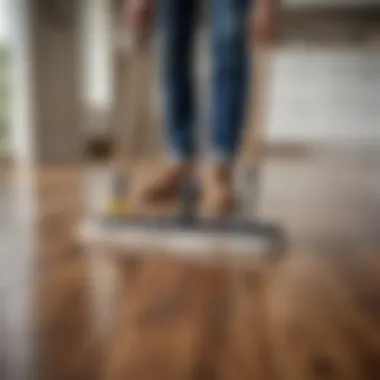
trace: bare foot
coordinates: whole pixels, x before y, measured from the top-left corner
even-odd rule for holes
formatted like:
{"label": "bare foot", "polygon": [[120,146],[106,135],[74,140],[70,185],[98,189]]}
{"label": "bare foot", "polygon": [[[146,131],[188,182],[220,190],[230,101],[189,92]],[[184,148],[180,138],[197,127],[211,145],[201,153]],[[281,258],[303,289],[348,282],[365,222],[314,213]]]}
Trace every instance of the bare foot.
{"label": "bare foot", "polygon": [[210,205],[210,211],[213,216],[220,217],[224,217],[231,216],[235,211],[236,206],[235,197],[233,174],[233,170],[231,165],[223,164],[216,164],[212,167],[210,176],[211,182]]}
{"label": "bare foot", "polygon": [[178,198],[179,193],[181,186],[183,182],[192,172],[192,165],[186,162],[184,163],[174,164],[163,170],[154,180],[150,182],[147,186],[142,192],[142,197],[144,201],[151,202],[161,202],[170,201]]}

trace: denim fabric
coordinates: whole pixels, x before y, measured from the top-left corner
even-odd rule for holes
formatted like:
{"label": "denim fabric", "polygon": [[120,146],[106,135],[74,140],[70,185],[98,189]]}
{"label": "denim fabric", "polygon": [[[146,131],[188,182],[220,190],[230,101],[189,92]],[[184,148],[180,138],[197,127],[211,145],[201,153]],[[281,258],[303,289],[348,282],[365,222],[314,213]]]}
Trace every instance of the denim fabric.
{"label": "denim fabric", "polygon": [[[211,142],[214,155],[219,159],[233,159],[238,150],[243,127],[248,86],[250,81],[249,74],[249,40],[247,32],[247,21],[251,0],[208,0],[210,6],[212,71],[211,75],[212,111]],[[195,118],[196,114],[194,98],[194,83],[193,56],[195,32],[197,21],[197,0],[158,0],[158,14],[160,73],[163,90],[163,100],[166,137],[169,147],[176,158],[183,159],[192,158],[196,153]]]}

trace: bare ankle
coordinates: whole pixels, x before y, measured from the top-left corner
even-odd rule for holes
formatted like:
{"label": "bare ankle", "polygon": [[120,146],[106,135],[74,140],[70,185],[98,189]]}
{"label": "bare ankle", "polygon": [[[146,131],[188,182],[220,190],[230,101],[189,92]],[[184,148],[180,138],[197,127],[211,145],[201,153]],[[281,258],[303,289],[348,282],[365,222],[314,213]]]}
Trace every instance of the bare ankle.
{"label": "bare ankle", "polygon": [[171,163],[168,169],[170,171],[182,177],[190,176],[194,175],[195,169],[195,165],[190,161],[181,161],[179,162]]}
{"label": "bare ankle", "polygon": [[216,163],[218,164],[213,164],[212,170],[212,174],[213,180],[214,181],[220,184],[224,184],[227,185],[232,184],[233,180],[233,168],[232,164],[228,163]]}

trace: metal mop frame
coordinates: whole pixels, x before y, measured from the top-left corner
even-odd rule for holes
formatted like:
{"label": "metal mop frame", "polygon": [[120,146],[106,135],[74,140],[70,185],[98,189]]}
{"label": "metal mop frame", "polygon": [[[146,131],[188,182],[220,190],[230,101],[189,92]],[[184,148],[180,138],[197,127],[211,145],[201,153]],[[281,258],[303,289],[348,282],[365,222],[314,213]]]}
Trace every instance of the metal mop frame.
{"label": "metal mop frame", "polygon": [[[194,214],[197,191],[191,179],[184,185],[182,214],[175,217],[163,217],[156,219],[132,218],[123,205],[129,184],[124,170],[126,163],[125,157],[126,145],[136,140],[137,126],[143,124],[139,117],[148,115],[147,109],[142,107],[147,104],[147,98],[144,93],[149,81],[148,71],[149,57],[149,48],[132,50],[129,72],[129,90],[133,90],[127,101],[130,112],[128,116],[129,133],[120,128],[116,129],[119,133],[113,179],[111,199],[107,218],[90,219],[80,227],[80,238],[88,242],[114,247],[127,247],[147,252],[151,249],[170,252],[204,258],[208,256],[206,252],[220,256],[238,252],[244,254],[278,252],[284,250],[284,236],[278,227],[263,223],[253,223],[250,219],[249,204],[256,200],[250,196],[243,200],[239,218],[235,220],[198,220]],[[244,180],[245,184],[244,194],[252,194],[257,199],[258,169],[261,159],[261,140],[258,127],[262,122],[263,103],[265,99],[262,91],[268,85],[270,55],[256,52],[255,61],[255,70],[257,74],[257,82],[255,98],[255,120],[247,129],[245,143],[243,147],[240,160],[247,168]],[[136,154],[136,146],[128,150],[129,159]],[[252,193],[252,186],[257,189]]]}

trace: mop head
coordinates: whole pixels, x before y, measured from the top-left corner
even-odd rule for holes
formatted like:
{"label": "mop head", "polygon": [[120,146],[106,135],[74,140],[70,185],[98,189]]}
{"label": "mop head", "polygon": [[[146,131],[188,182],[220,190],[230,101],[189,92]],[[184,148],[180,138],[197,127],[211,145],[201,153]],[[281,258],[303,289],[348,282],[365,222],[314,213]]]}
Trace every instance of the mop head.
{"label": "mop head", "polygon": [[90,218],[81,225],[79,232],[81,241],[89,244],[102,245],[115,248],[125,248],[128,255],[128,250],[145,252],[150,251],[165,251],[178,256],[187,255],[204,257],[208,255],[240,255],[265,254],[282,250],[284,246],[284,238],[280,229],[276,226],[257,222],[238,221],[234,220],[182,219],[178,217],[137,218],[129,217],[109,217],[105,218]]}

